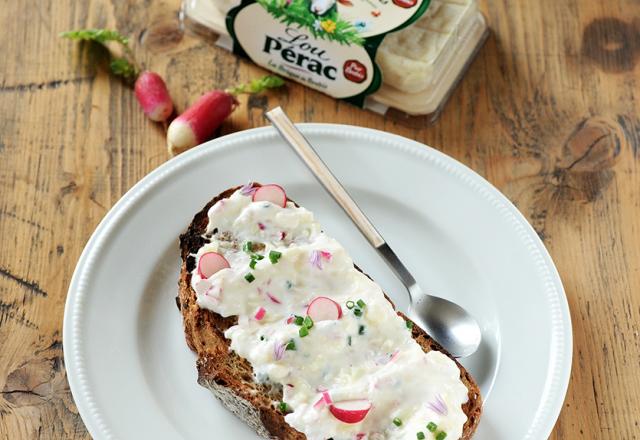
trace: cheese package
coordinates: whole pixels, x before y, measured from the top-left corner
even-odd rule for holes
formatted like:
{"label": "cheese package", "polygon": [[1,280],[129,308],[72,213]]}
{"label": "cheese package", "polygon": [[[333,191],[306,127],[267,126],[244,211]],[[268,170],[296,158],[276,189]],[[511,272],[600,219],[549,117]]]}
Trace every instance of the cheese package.
{"label": "cheese package", "polygon": [[406,114],[426,116],[429,121],[435,120],[449,96],[488,35],[486,22],[475,0],[336,0],[287,0],[195,0],[186,0],[183,5],[184,16],[194,29],[213,31],[218,37],[218,45],[248,57],[261,66],[330,95],[382,114],[393,108]]}

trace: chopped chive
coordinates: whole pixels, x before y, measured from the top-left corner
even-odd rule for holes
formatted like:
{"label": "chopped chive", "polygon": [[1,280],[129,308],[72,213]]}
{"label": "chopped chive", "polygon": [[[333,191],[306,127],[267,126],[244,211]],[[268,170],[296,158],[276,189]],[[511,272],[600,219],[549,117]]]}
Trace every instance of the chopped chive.
{"label": "chopped chive", "polygon": [[308,316],[307,316],[304,318],[303,325],[308,329],[312,328],[314,324],[312,318]]}
{"label": "chopped chive", "polygon": [[348,336],[347,339],[348,346],[351,346],[352,344],[352,337],[350,336]]}
{"label": "chopped chive", "polygon": [[358,330],[358,334],[361,335],[363,335],[365,332],[365,327],[364,325],[360,325]]}
{"label": "chopped chive", "polygon": [[259,254],[254,254],[250,257],[257,260],[259,260],[257,261],[264,259],[264,256]]}
{"label": "chopped chive", "polygon": [[281,412],[285,414],[289,412],[290,412],[290,408],[288,404],[285,402],[281,402],[278,404],[278,408],[280,411]]}
{"label": "chopped chive", "polygon": [[285,347],[285,351],[286,350],[292,351],[297,349],[296,348],[295,342],[293,339],[289,341]]}
{"label": "chopped chive", "polygon": [[352,309],[355,307],[355,303],[352,301],[350,300],[346,302],[346,307],[351,310]]}
{"label": "chopped chive", "polygon": [[433,432],[435,432],[437,429],[437,424],[436,424],[433,422],[429,422],[426,427],[428,431]]}
{"label": "chopped chive", "polygon": [[255,269],[257,261],[258,260],[252,259],[251,260],[249,264],[249,266],[251,269]]}
{"label": "chopped chive", "polygon": [[296,314],[294,321],[295,324],[299,326],[302,326],[304,322],[304,318],[301,316],[297,316]]}
{"label": "chopped chive", "polygon": [[425,438],[425,434],[422,432],[418,432],[416,435],[418,440],[424,440]]}
{"label": "chopped chive", "polygon": [[308,336],[309,332],[308,328],[303,326],[299,330],[299,335],[300,337],[304,337]]}
{"label": "chopped chive", "polygon": [[446,432],[442,431],[441,431],[436,435],[435,439],[438,440],[443,440],[445,439],[447,435]]}
{"label": "chopped chive", "polygon": [[277,251],[271,250],[269,253],[269,260],[270,260],[272,264],[276,264],[282,255],[282,253]]}
{"label": "chopped chive", "polygon": [[394,425],[398,426],[398,427],[402,425],[402,420],[399,418],[397,417],[393,419],[393,421]]}
{"label": "chopped chive", "polygon": [[255,280],[255,276],[251,273],[247,273],[244,278],[246,278],[244,279],[250,283],[254,281]]}
{"label": "chopped chive", "polygon": [[355,316],[359,317],[362,316],[362,312],[363,313],[361,309],[359,308],[355,308],[353,311]]}
{"label": "chopped chive", "polygon": [[404,323],[406,323],[406,327],[410,330],[413,328],[414,324],[412,321],[408,321],[408,320]]}
{"label": "chopped chive", "polygon": [[363,300],[359,299],[357,302],[357,304],[362,310],[366,305],[366,304]]}
{"label": "chopped chive", "polygon": [[252,242],[250,241],[248,241],[244,243],[243,247],[243,251],[248,253],[252,252]]}

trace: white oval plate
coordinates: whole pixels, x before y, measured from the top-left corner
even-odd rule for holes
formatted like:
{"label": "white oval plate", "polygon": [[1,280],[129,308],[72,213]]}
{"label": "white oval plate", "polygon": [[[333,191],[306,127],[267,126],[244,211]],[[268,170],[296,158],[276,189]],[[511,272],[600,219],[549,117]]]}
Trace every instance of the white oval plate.
{"label": "white oval plate", "polygon": [[[340,240],[363,270],[377,280],[401,309],[407,308],[406,292],[355,228],[271,127],[241,132],[211,141],[162,165],[135,185],[109,212],[93,234],[79,260],[68,292],[64,320],[64,354],[72,394],[87,428],[98,439],[152,438],[157,439],[196,438],[253,439],[257,436],[196,383],[195,357],[185,345],[180,314],[174,302],[180,265],[177,238],[207,201],[224,189],[252,180],[283,184],[292,199],[311,209],[329,234]],[[559,276],[548,253],[530,225],[502,194],[477,174],[442,153],[411,140],[374,130],[342,125],[304,124],[300,126],[330,167],[426,290],[456,301],[477,317],[483,330],[483,343],[478,353],[462,362],[479,382],[486,404],[475,440],[544,439],[549,435],[561,408],[569,379],[572,350],[570,315]]]}

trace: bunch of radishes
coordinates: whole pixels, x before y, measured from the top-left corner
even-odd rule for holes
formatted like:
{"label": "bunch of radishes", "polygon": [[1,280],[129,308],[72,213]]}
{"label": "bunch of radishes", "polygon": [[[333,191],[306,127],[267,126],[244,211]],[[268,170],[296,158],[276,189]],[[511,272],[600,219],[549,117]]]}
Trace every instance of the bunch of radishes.
{"label": "bunch of radishes", "polygon": [[[213,90],[203,95],[190,107],[172,121],[167,130],[167,145],[169,153],[173,155],[180,153],[211,138],[217,129],[234,110],[238,104],[236,96],[241,93],[259,93],[266,89],[278,87],[285,83],[280,77],[268,75],[242,86],[226,90]],[[144,71],[138,77],[135,83],[135,94],[145,114],[153,121],[162,122],[166,121],[173,112],[173,103],[163,80],[156,72]]]}
{"label": "bunch of radishes", "polygon": [[[283,86],[284,82],[279,76],[267,75],[249,83],[225,90],[213,90],[203,95],[190,107],[172,121],[167,130],[167,147],[171,155],[178,154],[211,138],[222,123],[234,110],[238,104],[236,96],[242,93],[259,93],[267,89]],[[115,55],[110,51],[111,60],[110,67],[113,74],[120,76],[130,82],[135,81],[135,95],[147,117],[155,122],[167,122],[174,112],[174,106],[165,82],[159,74],[149,71],[141,71],[134,59],[133,54],[128,45],[128,39],[116,31],[101,29],[84,29],[62,33],[61,36],[75,40],[93,41],[106,46],[111,42],[117,43],[123,50],[123,55]]]}

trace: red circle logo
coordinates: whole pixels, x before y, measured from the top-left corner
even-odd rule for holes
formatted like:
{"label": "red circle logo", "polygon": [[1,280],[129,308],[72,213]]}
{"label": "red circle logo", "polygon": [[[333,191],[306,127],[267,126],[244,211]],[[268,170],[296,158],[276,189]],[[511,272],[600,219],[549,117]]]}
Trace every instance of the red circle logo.
{"label": "red circle logo", "polygon": [[406,9],[413,7],[417,4],[417,0],[393,0],[393,3],[398,6],[404,8],[408,8]]}
{"label": "red circle logo", "polygon": [[358,83],[364,82],[367,78],[367,70],[364,64],[356,60],[347,60],[343,66],[343,73],[346,79],[353,82]]}

